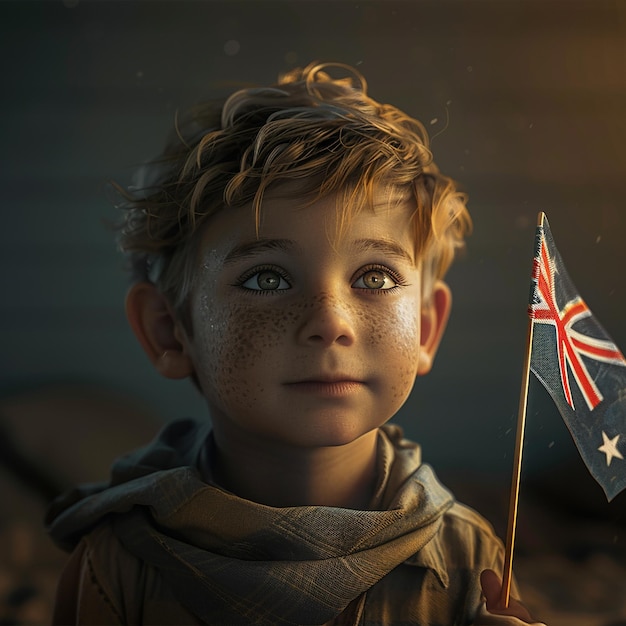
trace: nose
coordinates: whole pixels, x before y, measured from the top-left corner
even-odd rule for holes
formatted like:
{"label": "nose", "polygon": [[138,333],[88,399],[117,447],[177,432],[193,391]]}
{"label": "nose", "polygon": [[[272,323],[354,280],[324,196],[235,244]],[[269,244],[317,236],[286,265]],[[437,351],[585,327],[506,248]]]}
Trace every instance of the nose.
{"label": "nose", "polygon": [[352,345],[355,341],[354,314],[347,304],[327,294],[320,294],[311,301],[306,307],[306,312],[298,332],[298,339],[300,343],[307,345],[314,345],[322,347],[329,347],[335,344],[346,346]]}

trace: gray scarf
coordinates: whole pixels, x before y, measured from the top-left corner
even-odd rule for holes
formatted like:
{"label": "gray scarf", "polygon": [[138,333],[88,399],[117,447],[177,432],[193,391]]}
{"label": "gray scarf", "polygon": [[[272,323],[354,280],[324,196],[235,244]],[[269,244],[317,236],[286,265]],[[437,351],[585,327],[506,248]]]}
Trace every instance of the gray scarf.
{"label": "gray scarf", "polygon": [[316,506],[275,508],[244,500],[202,480],[198,467],[211,461],[202,456],[210,447],[210,425],[184,420],[169,425],[152,444],[115,462],[110,484],[81,487],[54,503],[46,518],[51,536],[62,547],[71,549],[83,535],[108,516],[121,543],[140,560],[158,569],[184,606],[206,623],[299,625],[322,624],[332,620],[395,567],[422,549],[437,533],[443,513],[453,505],[453,497],[438,482],[429,466],[421,464],[419,446],[403,439],[401,428],[389,424],[378,432],[378,483],[372,509],[365,511]]}

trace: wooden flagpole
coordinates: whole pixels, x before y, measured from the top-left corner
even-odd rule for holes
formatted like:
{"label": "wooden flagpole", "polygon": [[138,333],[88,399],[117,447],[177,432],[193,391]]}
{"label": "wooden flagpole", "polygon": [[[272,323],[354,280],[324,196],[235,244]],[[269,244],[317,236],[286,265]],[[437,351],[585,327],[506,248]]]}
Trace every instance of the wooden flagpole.
{"label": "wooden flagpole", "polygon": [[529,319],[528,326],[526,350],[519,404],[514,460],[509,505],[509,513],[502,580],[501,601],[501,607],[507,608],[509,603],[512,575],[512,565],[516,531],[518,502],[525,428],[531,352],[533,332],[533,320]]}
{"label": "wooden flagpole", "polygon": [[[502,580],[502,584],[500,600],[502,608],[508,608],[509,602],[512,577],[512,566],[516,532],[518,504],[526,418],[531,356],[534,324],[533,319],[529,316],[526,345],[519,402],[517,426],[514,459],[509,506],[509,513]],[[545,215],[542,211],[538,217],[538,226],[542,226]]]}

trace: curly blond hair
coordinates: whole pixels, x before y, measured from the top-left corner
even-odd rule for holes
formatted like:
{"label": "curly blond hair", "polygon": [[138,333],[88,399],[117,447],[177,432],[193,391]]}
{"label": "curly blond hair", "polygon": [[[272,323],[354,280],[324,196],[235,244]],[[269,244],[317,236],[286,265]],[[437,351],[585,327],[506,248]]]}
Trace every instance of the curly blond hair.
{"label": "curly blond hair", "polygon": [[[259,220],[264,193],[275,184],[297,181],[304,194],[320,197],[339,192],[343,201],[338,203],[340,230],[346,232],[355,216],[372,202],[375,190],[381,186],[405,189],[415,198],[414,229],[415,252],[423,267],[423,294],[427,299],[435,279],[442,278],[472,226],[464,194],[458,191],[454,180],[441,174],[433,161],[424,125],[393,106],[379,103],[368,95],[365,79],[357,70],[342,64],[311,64],[282,75],[274,86],[242,89],[225,99],[205,102],[192,108],[181,122],[177,119],[176,128],[161,157],[139,169],[136,184],[127,189],[114,185],[121,197],[125,215],[119,230],[119,245],[129,256],[134,280],[153,280],[184,321],[186,305],[192,285],[200,235],[210,226],[210,217],[218,211],[251,203]],[[347,76],[337,79],[328,75],[330,69],[343,71]]]}

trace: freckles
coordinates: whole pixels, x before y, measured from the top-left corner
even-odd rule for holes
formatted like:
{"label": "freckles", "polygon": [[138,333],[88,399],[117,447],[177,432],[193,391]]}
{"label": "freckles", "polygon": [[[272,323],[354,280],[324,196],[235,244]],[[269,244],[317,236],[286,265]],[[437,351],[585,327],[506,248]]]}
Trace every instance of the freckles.
{"label": "freckles", "polygon": [[234,370],[246,370],[263,357],[264,352],[276,344],[280,333],[280,325],[271,313],[263,311],[256,311],[244,306],[235,306],[230,309],[227,334],[222,338],[225,352],[224,358],[228,360]]}
{"label": "freckles", "polygon": [[370,345],[377,345],[383,342],[399,352],[404,356],[413,354],[419,344],[418,317],[409,306],[398,306],[391,310],[387,309],[383,312],[365,309],[359,311],[359,316],[369,336]]}
{"label": "freckles", "polygon": [[[382,311],[374,311],[366,309],[360,320],[368,337],[367,341],[379,354],[382,362],[393,371],[392,377],[393,383],[390,387],[390,395],[394,402],[403,402],[414,385],[420,346],[419,337],[419,319],[412,301],[409,305],[403,302]],[[378,296],[382,298],[387,296]]]}
{"label": "freckles", "polygon": [[413,386],[415,378],[415,372],[407,368],[400,368],[397,373],[398,378],[396,384],[391,386],[392,396],[395,399],[399,399],[403,400],[406,398],[408,390]]}
{"label": "freckles", "polygon": [[[247,373],[274,366],[268,361],[268,354],[277,354],[276,348],[284,342],[285,336],[301,316],[301,305],[295,304],[285,307],[271,305],[259,307],[256,303],[237,303],[226,306],[216,304],[210,296],[206,296],[201,299],[200,315],[198,317],[198,331],[201,336],[202,350],[201,359],[204,378],[210,385],[213,394],[225,404],[234,399],[238,404],[253,408],[265,391],[260,383],[253,382],[254,374],[248,377]],[[259,298],[272,298],[275,296],[259,296]]]}

